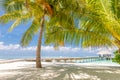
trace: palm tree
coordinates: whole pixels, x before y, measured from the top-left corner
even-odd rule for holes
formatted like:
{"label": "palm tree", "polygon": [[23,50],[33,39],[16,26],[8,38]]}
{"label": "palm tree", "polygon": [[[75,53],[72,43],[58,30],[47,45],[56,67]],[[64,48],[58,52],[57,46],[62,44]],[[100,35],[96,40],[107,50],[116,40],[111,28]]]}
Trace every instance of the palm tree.
{"label": "palm tree", "polygon": [[[113,36],[115,37],[117,33],[115,34],[113,34],[115,31],[114,30],[110,28],[110,30],[108,27],[109,23],[106,20],[105,14],[107,13],[103,12],[105,13],[102,13],[103,9],[103,7],[101,7],[101,3],[100,0],[88,0],[84,1],[84,4],[88,4],[83,6],[85,7],[82,8],[81,14],[80,12],[77,16],[76,14],[74,15],[78,17],[74,17],[74,20],[78,21],[78,24],[76,23],[77,24],[75,28],[72,29],[64,28],[65,29],[58,27],[55,29],[54,28],[50,29],[48,28],[46,33],[47,35],[46,34],[47,39],[46,37],[46,42],[47,44],[52,43],[56,46],[60,44],[59,43],[60,41],[78,45],[80,44],[84,47],[98,47],[105,46],[109,47],[107,46],[111,46],[115,45],[113,43]],[[53,40],[49,40],[50,37]],[[109,31],[112,31],[112,33],[111,32]],[[57,34],[59,35],[54,35]],[[111,25],[111,23],[109,24]],[[108,25],[106,25],[107,23]],[[59,34],[60,33],[62,34]]]}
{"label": "palm tree", "polygon": [[[19,0],[18,1],[16,0],[10,1],[12,0],[6,0],[4,6],[5,4],[5,8],[7,12],[7,13],[2,16],[1,15],[2,22],[7,22],[12,20],[16,20],[15,21],[12,26],[11,26],[9,30],[12,31],[12,29],[16,27],[18,25],[23,21],[29,21],[27,20],[31,18],[33,19],[32,24],[28,30],[27,30],[23,36],[22,40],[21,41],[22,46],[24,46],[28,44],[32,38],[33,35],[37,32],[38,32],[39,27],[40,29],[40,35],[38,40],[38,44],[36,54],[36,66],[37,68],[41,68],[42,67],[41,64],[40,60],[41,60],[40,54],[41,50],[41,43],[43,30],[44,24],[44,20],[45,16],[47,13],[48,11],[48,14],[52,15],[52,9],[48,3],[46,1],[42,0],[41,2],[41,0],[37,0],[35,3],[34,1],[32,2],[29,0],[23,1],[25,0],[21,1],[23,0],[19,1]],[[25,1],[25,5],[24,3]],[[41,20],[41,24],[40,22]]]}
{"label": "palm tree", "polygon": [[120,36],[119,37],[120,33],[120,29],[119,16],[119,0],[86,0],[87,6],[89,8],[86,8],[85,13],[80,19],[81,27],[82,31],[83,29],[87,32],[90,31],[88,32],[93,32],[97,34],[96,36],[101,34],[101,37],[92,37],[92,34],[90,38],[90,33],[89,36],[85,36],[81,39],[85,39],[83,41],[83,46],[87,47],[92,46],[92,47],[101,46],[106,46],[104,45],[110,46],[111,44],[111,46],[115,45],[119,48],[120,48],[119,44]]}
{"label": "palm tree", "polygon": [[[45,26],[47,30],[48,26],[52,28],[50,29],[54,28],[54,29],[59,27],[64,29],[68,28],[69,29],[74,29],[74,18],[73,14],[78,14],[82,8],[83,7],[79,7],[79,5],[78,0],[72,1],[74,0],[65,1],[67,0],[58,1],[60,0],[52,0],[54,1],[48,0],[15,0],[4,0],[4,8],[6,11],[6,13],[0,17],[0,22],[5,23],[9,22],[10,21],[15,21],[11,27],[10,27],[9,31],[11,31],[18,25],[22,23],[29,22],[30,19],[32,22],[31,26],[29,28],[24,34],[21,41],[22,46],[24,46],[28,45],[34,35],[35,34],[40,30],[38,41],[38,44],[36,52],[36,66],[37,68],[41,68],[42,67],[41,62],[41,45],[42,37]],[[62,42],[64,41],[60,41],[59,45]],[[83,3],[84,1],[84,0],[80,2]],[[56,26],[55,28],[52,26]],[[76,4],[78,5],[73,5]],[[46,17],[47,19],[44,18]]]}
{"label": "palm tree", "polygon": [[[83,46],[87,47],[90,46],[94,47],[95,46],[112,46],[113,44],[112,45],[114,39],[120,40],[119,35],[119,24],[118,19],[116,19],[111,11],[110,4],[102,4],[105,3],[105,0],[79,0],[60,0],[62,1],[56,0],[9,0],[5,0],[5,4],[4,7],[7,13],[0,17],[0,22],[5,23],[9,22],[10,21],[15,21],[9,30],[11,31],[18,25],[24,22],[28,22],[30,19],[32,22],[32,23],[28,30],[25,32],[22,38],[21,42],[22,46],[25,46],[29,44],[32,39],[33,35],[40,31],[40,35],[39,36],[37,49],[36,54],[36,66],[37,68],[41,68],[42,67],[41,62],[41,43],[42,39],[44,36],[42,37],[44,30],[45,32],[45,39],[47,44],[51,43],[55,45],[55,47],[61,45],[63,46],[66,42],[70,44],[74,44],[74,42],[77,46],[80,42]],[[107,17],[106,15],[109,13],[109,14]],[[78,24],[75,22],[78,21]],[[47,28],[46,29],[46,30],[43,29]],[[117,26],[116,28],[114,27]]]}
{"label": "palm tree", "polygon": [[119,12],[120,13],[119,11],[120,9],[119,3],[120,1],[118,0],[109,0],[111,1],[100,0],[100,3],[102,7],[104,15],[103,16],[105,20],[105,22],[103,22],[104,26],[104,27],[112,36],[111,40],[112,38],[112,43],[116,45],[119,49],[118,51],[120,51],[120,22],[119,24],[120,16]]}
{"label": "palm tree", "polygon": [[[120,8],[119,4],[120,0],[111,0],[111,8],[112,12],[116,18],[119,23],[120,15]],[[118,51],[120,54],[120,40],[116,38],[115,38],[114,42],[118,47],[119,48]]]}

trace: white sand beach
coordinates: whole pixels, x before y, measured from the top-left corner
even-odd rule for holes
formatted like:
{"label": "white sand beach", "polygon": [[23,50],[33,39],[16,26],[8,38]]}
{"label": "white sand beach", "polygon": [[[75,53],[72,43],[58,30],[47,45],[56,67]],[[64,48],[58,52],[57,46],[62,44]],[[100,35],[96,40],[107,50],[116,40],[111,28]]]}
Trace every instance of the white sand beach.
{"label": "white sand beach", "polygon": [[0,63],[0,80],[119,80],[120,78],[120,65],[116,66],[115,66],[108,64],[103,64],[99,65],[101,64],[89,63],[54,63],[42,62],[43,68],[41,69],[36,69],[35,66],[35,62],[22,60],[3,60],[0,62],[4,61],[4,63]]}

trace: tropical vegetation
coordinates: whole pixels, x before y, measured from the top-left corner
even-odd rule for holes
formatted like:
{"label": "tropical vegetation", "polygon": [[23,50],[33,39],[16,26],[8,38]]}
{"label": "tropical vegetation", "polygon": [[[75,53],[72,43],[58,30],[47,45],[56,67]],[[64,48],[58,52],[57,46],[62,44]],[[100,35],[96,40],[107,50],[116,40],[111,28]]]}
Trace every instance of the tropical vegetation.
{"label": "tropical vegetation", "polygon": [[19,24],[31,22],[31,24],[27,31],[23,34],[23,36],[21,40],[21,45],[23,46],[27,46],[30,42],[32,40],[33,36],[39,32],[38,44],[36,52],[36,65],[37,69],[42,67],[41,62],[41,42],[44,37],[46,45],[47,44],[51,44],[55,46],[53,47],[63,46],[66,44],[81,45],[84,47],[90,47],[88,46],[94,47],[107,46],[118,46],[119,49],[120,47],[120,33],[119,14],[119,5],[120,0],[4,0],[3,3],[4,9],[6,12],[4,15],[0,16],[0,22],[3,23],[13,22],[13,24],[10,28],[9,31],[11,31],[19,25]]}
{"label": "tropical vegetation", "polygon": [[[83,4],[84,0],[83,1],[79,1],[75,0],[76,1],[68,0],[70,1],[62,0],[63,1],[55,0],[4,0],[3,3],[4,8],[6,12],[5,14],[0,17],[0,22],[3,23],[7,23],[11,21],[13,22],[13,24],[10,28],[9,31],[11,31],[17,26],[22,23],[26,23],[31,21],[31,25],[27,31],[24,34],[21,41],[21,45],[24,46],[28,45],[32,39],[32,38],[38,31],[40,34],[38,41],[38,44],[36,54],[36,66],[37,68],[41,68],[41,54],[40,56],[41,48],[41,43],[42,39],[43,31],[45,31],[45,27],[47,30],[48,26],[51,30],[52,29],[54,28],[54,30],[58,28],[61,29],[66,29],[71,30],[75,28],[74,18],[78,13],[82,13],[79,11],[82,11],[82,7],[79,7],[79,3]],[[58,43],[58,45],[64,44],[63,40],[60,40]],[[78,5],[73,5],[76,4]]]}
{"label": "tropical vegetation", "polygon": [[120,65],[120,54],[118,50],[114,52],[114,57],[112,61],[115,62],[119,63]]}

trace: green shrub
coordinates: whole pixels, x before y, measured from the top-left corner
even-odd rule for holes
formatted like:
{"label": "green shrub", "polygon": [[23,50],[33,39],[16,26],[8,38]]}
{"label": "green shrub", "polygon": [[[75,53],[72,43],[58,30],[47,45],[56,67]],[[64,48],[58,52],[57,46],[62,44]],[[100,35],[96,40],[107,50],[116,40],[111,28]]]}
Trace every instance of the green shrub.
{"label": "green shrub", "polygon": [[114,54],[113,62],[116,62],[120,64],[120,53],[117,51],[115,51]]}

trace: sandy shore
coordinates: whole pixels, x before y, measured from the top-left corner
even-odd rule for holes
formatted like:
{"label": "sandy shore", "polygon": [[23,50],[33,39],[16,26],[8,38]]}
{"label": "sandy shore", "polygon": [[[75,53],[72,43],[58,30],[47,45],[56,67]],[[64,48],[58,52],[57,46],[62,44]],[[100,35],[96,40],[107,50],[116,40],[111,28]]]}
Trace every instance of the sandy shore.
{"label": "sandy shore", "polygon": [[36,69],[35,66],[35,62],[31,62],[23,60],[13,60],[9,62],[9,60],[3,60],[4,64],[0,59],[1,64],[0,62],[0,80],[120,80],[120,67],[118,66],[114,67],[116,66],[106,66],[96,65],[92,63],[90,64],[67,63],[68,64],[64,63],[48,63],[44,62],[42,63],[43,67],[42,69]]}

